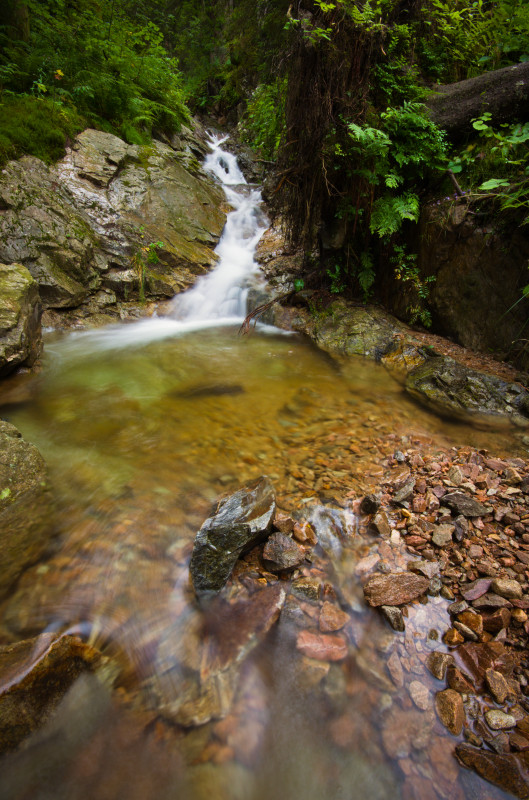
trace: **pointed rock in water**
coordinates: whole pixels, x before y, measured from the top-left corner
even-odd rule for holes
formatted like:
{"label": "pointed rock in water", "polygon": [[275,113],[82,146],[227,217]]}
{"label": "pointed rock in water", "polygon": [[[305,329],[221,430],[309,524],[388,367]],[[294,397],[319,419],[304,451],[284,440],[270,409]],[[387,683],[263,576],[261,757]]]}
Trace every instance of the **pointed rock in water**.
{"label": "pointed rock in water", "polygon": [[211,516],[205,521],[196,537],[190,564],[190,576],[197,595],[205,595],[220,591],[226,583],[238,558],[257,544],[266,539],[271,528],[276,506],[273,486],[267,477],[265,476],[244,486],[236,492],[220,500]]}

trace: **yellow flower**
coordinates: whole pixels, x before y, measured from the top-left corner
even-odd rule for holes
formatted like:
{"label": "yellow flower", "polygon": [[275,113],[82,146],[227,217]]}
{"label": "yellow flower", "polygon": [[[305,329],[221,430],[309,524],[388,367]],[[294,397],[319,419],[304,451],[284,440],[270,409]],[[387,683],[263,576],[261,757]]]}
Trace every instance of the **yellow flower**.
{"label": "yellow flower", "polygon": [[64,78],[64,73],[59,69],[57,69],[54,74],[54,78],[57,80],[60,80],[63,76]]}

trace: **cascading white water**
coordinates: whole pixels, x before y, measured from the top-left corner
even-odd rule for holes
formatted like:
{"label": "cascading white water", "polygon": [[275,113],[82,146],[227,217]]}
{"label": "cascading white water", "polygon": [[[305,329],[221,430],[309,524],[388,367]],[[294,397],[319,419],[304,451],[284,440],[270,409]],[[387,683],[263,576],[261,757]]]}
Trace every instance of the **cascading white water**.
{"label": "cascading white water", "polygon": [[[78,355],[83,348],[88,352],[119,349],[185,334],[200,329],[241,323],[247,312],[246,304],[249,285],[257,279],[259,269],[254,259],[255,250],[259,240],[267,227],[267,220],[261,208],[262,197],[259,190],[249,186],[238,166],[236,157],[220,147],[228,137],[210,138],[211,151],[205,159],[204,168],[221,180],[228,201],[234,210],[228,214],[225,227],[216,250],[219,260],[215,268],[197,282],[193,288],[174,297],[172,315],[164,317],[154,317],[125,325],[113,325],[100,329],[71,333],[68,346],[61,342],[61,352],[64,356],[70,348]],[[49,344],[46,349],[51,352],[54,346]],[[267,326],[261,326],[262,330],[272,330]]]}
{"label": "cascading white water", "polygon": [[266,219],[260,207],[262,197],[259,191],[248,186],[238,166],[235,156],[220,147],[228,137],[209,140],[212,151],[205,160],[204,168],[213,174],[222,182],[227,199],[234,210],[229,213],[221,239],[215,251],[220,259],[213,271],[199,280],[191,290],[175,298],[173,316],[182,321],[203,321],[216,320],[220,322],[238,321],[245,316],[249,280],[259,271],[254,259],[255,249],[267,226]]}

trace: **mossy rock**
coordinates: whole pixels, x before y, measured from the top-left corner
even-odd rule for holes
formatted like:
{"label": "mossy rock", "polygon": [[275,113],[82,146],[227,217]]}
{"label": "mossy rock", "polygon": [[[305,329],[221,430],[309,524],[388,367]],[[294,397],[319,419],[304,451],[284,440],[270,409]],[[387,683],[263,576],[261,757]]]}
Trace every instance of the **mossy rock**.
{"label": "mossy rock", "polygon": [[431,406],[438,412],[452,416],[463,417],[470,415],[483,418],[504,419],[521,426],[529,425],[529,393],[519,385],[506,382],[497,377],[468,368],[447,357],[439,356],[428,360],[423,364],[410,372],[406,380],[406,390],[422,402]]}
{"label": "mossy rock", "polygon": [[0,597],[7,592],[24,568],[35,562],[47,547],[53,532],[53,510],[51,494],[48,484],[47,468],[42,457],[36,448],[24,440],[18,430],[7,422],[0,420],[0,530],[3,534],[0,538]]}
{"label": "mossy rock", "polygon": [[19,264],[0,264],[0,375],[8,374],[21,364],[31,366],[40,355],[42,347],[40,318],[41,312],[37,285],[27,269]]}

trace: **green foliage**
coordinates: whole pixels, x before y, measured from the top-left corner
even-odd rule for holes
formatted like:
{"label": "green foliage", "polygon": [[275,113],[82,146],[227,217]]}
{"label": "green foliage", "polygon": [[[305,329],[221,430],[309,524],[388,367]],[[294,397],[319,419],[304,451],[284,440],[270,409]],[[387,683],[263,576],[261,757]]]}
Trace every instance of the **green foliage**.
{"label": "green foliage", "polygon": [[424,327],[431,327],[431,315],[425,306],[425,302],[428,298],[429,292],[429,285],[435,281],[435,276],[422,277],[417,264],[417,255],[408,253],[405,246],[394,244],[393,253],[390,260],[394,267],[394,274],[396,279],[406,285],[412,290],[412,296],[416,299],[408,307],[407,311],[411,325],[419,320]]}
{"label": "green foliage", "polygon": [[89,124],[114,132],[135,143],[146,142],[155,131],[170,133],[177,130],[188,117],[177,63],[166,51],[161,30],[150,20],[138,21],[132,13],[115,2],[102,6],[92,0],[70,3],[64,0],[30,0],[31,34],[29,43],[4,39],[0,59],[0,86],[4,91],[48,99],[65,109],[65,115],[82,115]]}
{"label": "green foliage", "polygon": [[286,83],[284,79],[278,79],[272,84],[261,84],[254,91],[248,103],[246,111],[240,125],[242,138],[246,141],[264,158],[273,159],[277,152],[284,126],[284,105],[286,89]]}
{"label": "green foliage", "polygon": [[0,96],[0,167],[10,159],[17,158],[25,154],[32,154],[49,164],[63,156],[67,139],[73,139],[86,125],[86,121],[73,109],[50,99],[24,95],[22,96],[12,95],[5,92]]}

